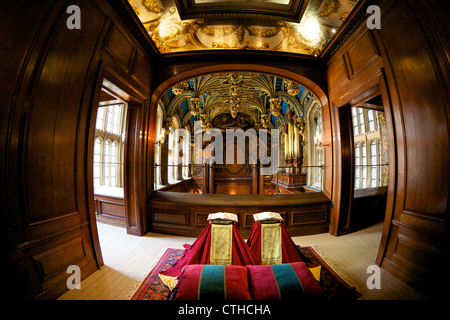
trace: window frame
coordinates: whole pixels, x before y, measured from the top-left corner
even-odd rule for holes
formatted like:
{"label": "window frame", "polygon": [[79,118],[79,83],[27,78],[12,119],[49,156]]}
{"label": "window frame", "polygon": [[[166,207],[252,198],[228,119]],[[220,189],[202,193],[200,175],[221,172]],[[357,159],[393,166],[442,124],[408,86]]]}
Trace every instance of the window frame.
{"label": "window frame", "polygon": [[355,188],[357,189],[361,188],[360,178],[361,176],[361,172],[360,157],[361,149],[359,144],[356,144],[355,147]]}
{"label": "window frame", "polygon": [[367,188],[367,147],[366,142],[363,142],[361,145],[361,166],[362,170],[361,175],[361,187],[363,188]]}
{"label": "window frame", "polygon": [[[374,139],[370,144],[370,155],[371,161],[370,159],[371,164],[370,177],[370,187],[373,188],[378,186],[377,178],[378,174],[377,175],[378,166],[377,168],[378,163],[377,150],[377,145]],[[375,169],[375,173],[374,175],[374,171]],[[376,181],[375,182],[375,183],[372,182]]]}
{"label": "window frame", "polygon": [[358,109],[359,127],[359,134],[365,134],[366,132],[365,124],[365,120],[364,109],[362,108],[356,108]]}

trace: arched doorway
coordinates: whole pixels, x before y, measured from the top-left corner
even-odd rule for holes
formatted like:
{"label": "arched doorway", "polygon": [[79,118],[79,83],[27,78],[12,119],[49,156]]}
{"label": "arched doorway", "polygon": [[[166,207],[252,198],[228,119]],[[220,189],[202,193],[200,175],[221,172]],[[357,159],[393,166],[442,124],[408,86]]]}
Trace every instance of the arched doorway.
{"label": "arched doorway", "polygon": [[[324,165],[323,176],[324,186],[323,191],[331,200],[332,194],[332,162],[331,125],[331,120],[328,103],[327,95],[322,87],[304,76],[285,69],[263,65],[255,64],[218,64],[214,65],[193,69],[179,73],[163,82],[154,90],[151,100],[151,116],[156,115],[156,108],[163,94],[172,87],[189,79],[204,75],[223,72],[250,72],[266,74],[283,78],[299,84],[309,90],[317,99],[318,103],[322,108],[323,113],[322,117],[324,133],[322,138],[324,142],[323,144],[322,161]],[[150,135],[149,139],[149,143],[153,145],[158,141]],[[151,132],[156,132],[157,128],[151,123]]]}
{"label": "arched doorway", "polygon": [[[156,107],[161,100],[168,101],[162,97],[171,89],[179,85],[192,79],[213,74],[238,73],[248,73],[261,74],[273,77],[278,77],[293,82],[297,83],[312,93],[317,100],[317,103],[325,110],[322,118],[324,123],[323,127],[327,129],[323,133],[324,149],[329,150],[324,157],[325,169],[323,175],[327,181],[324,185],[323,193],[320,192],[326,202],[320,210],[321,218],[320,227],[310,232],[328,232],[329,213],[328,208],[332,194],[332,166],[331,137],[331,124],[330,113],[328,109],[328,100],[324,90],[314,82],[305,77],[290,71],[284,69],[259,65],[253,65],[221,64],[208,67],[202,67],[197,69],[179,73],[163,82],[159,85],[155,85],[156,88],[152,96],[151,109],[151,117],[156,114]],[[163,193],[158,192],[149,197],[149,228],[155,232],[175,232],[172,234],[182,234],[180,230],[187,231],[183,234],[188,234],[194,235],[194,231],[200,228],[198,213],[192,212],[185,212],[181,213],[175,212],[168,207],[154,208],[151,203],[156,202],[156,198]],[[152,142],[152,133],[156,131],[156,124],[152,123],[150,127],[149,145],[159,142],[155,138]],[[178,107],[170,101],[169,113]],[[182,126],[186,123],[185,118],[181,114],[179,117],[183,119]],[[189,92],[189,97],[194,97],[194,92]],[[178,224],[172,223],[173,219],[177,219]],[[178,211],[178,207],[173,209]],[[294,214],[301,213],[299,211]]]}

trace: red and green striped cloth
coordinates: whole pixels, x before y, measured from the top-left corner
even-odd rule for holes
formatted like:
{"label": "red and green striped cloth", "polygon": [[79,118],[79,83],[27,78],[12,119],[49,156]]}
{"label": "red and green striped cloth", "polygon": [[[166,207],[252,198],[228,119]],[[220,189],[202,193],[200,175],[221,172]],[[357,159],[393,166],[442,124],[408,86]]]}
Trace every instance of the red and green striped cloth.
{"label": "red and green striped cloth", "polygon": [[324,292],[309,270],[304,262],[295,262],[293,263],[270,265],[257,265],[247,266],[249,274],[249,281],[253,300],[282,300],[319,299],[325,298]]}
{"label": "red and green striped cloth", "polygon": [[176,295],[176,300],[251,300],[248,284],[247,268],[243,266],[226,265],[201,265],[196,264],[192,265],[187,265],[179,282],[180,286]]}
{"label": "red and green striped cloth", "polygon": [[179,287],[175,299],[180,300],[262,300],[315,299],[324,299],[325,295],[323,290],[308,269],[304,262],[295,262],[295,263],[272,265],[249,265],[245,266],[223,265],[187,265],[179,282]]}

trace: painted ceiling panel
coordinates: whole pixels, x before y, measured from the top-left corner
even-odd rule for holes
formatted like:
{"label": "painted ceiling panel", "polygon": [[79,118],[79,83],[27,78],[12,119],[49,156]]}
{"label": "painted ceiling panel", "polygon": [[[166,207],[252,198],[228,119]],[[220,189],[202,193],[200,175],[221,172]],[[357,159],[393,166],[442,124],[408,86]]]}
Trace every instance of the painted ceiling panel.
{"label": "painted ceiling panel", "polygon": [[[282,125],[286,123],[286,114],[289,110],[300,119],[304,117],[306,111],[311,105],[315,98],[311,92],[300,85],[279,77],[253,73],[217,73],[199,77],[182,82],[169,89],[161,99],[161,105],[165,107],[165,114],[169,117],[177,114],[182,121],[182,125],[188,124],[191,120],[196,121],[202,119],[205,123],[215,125],[216,118],[220,116],[220,124],[227,119],[234,123],[238,123],[246,117],[250,117],[254,123],[264,128]],[[278,101],[278,109],[272,109],[273,99]]]}
{"label": "painted ceiling panel", "polygon": [[[309,55],[315,56],[320,55],[328,43],[336,34],[341,26],[360,0],[286,0],[246,1],[186,0],[128,0],[143,25],[161,54],[202,50],[229,49],[258,50],[267,50]],[[297,8],[295,13],[300,15],[298,22],[294,22],[286,15],[289,10],[284,8]],[[180,9],[183,15],[191,15],[199,18],[180,19]]]}

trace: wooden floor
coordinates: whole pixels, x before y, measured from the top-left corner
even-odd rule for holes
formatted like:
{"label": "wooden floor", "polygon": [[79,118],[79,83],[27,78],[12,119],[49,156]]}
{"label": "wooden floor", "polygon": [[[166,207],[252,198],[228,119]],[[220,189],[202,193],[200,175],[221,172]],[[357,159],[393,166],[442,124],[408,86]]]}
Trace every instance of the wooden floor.
{"label": "wooden floor", "polygon": [[380,223],[367,228],[347,235],[336,237],[329,234],[324,234],[299,237],[293,237],[294,242],[301,246],[313,246],[329,264],[349,283],[358,289],[359,292],[363,294],[360,300],[400,300],[425,299],[425,297],[407,285],[397,279],[385,270],[381,268],[381,289],[368,289],[366,283],[368,278],[371,274],[367,273],[367,268],[371,265],[375,265],[375,260],[377,255],[382,233],[383,223]]}
{"label": "wooden floor", "polygon": [[[149,233],[142,237],[127,235],[125,229],[98,223],[100,242],[105,265],[81,283],[81,290],[74,289],[61,296],[60,300],[122,300],[128,298],[147,275],[156,261],[166,248],[182,248],[183,244],[187,243],[191,244],[195,238]],[[345,236],[335,237],[328,234],[294,237],[294,242],[302,246],[313,246],[327,261],[340,274],[363,294],[361,300],[384,300],[425,299],[422,295],[381,269],[381,289],[367,289],[366,280],[371,275],[366,273],[367,267],[374,264],[381,237],[382,223]]]}

